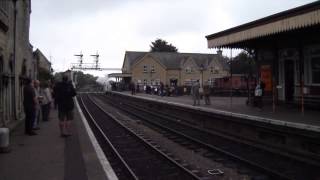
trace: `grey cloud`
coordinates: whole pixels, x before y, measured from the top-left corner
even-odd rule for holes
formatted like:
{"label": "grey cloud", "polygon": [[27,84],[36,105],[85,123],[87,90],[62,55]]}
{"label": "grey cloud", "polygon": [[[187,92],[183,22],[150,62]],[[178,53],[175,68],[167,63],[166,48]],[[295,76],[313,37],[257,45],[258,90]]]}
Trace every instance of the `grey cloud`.
{"label": "grey cloud", "polygon": [[33,9],[34,9],[38,10],[35,13],[40,16],[44,19],[49,18],[53,20],[58,20],[68,18],[75,18],[92,14],[94,14],[100,11],[111,11],[122,6],[123,5],[136,0],[79,0],[36,0],[32,2]]}

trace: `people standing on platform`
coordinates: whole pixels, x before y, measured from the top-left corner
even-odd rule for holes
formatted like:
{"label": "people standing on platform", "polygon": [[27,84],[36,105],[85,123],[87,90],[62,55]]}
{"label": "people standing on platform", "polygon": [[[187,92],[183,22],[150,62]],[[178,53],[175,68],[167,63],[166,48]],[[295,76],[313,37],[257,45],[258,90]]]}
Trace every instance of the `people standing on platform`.
{"label": "people standing on platform", "polygon": [[135,95],[136,91],[134,82],[132,81],[130,84],[131,94],[134,95]]}
{"label": "people standing on platform", "polygon": [[40,90],[40,96],[42,96],[43,97],[41,106],[42,114],[42,121],[48,121],[49,119],[50,110],[51,106],[52,99],[51,92],[49,88],[49,86],[47,82],[45,82],[42,84],[42,88]]}
{"label": "people standing on platform", "polygon": [[160,96],[163,97],[164,93],[164,86],[163,82],[160,82]]}
{"label": "people standing on platform", "polygon": [[260,111],[262,111],[263,107],[263,98],[265,85],[263,81],[260,78],[255,89],[255,100],[256,104]]}
{"label": "people standing on platform", "polygon": [[38,80],[34,80],[33,83],[36,99],[35,113],[35,117],[33,123],[33,128],[34,130],[38,130],[40,129],[39,125],[40,123],[41,109],[41,105],[43,98],[40,94],[40,81]]}
{"label": "people standing on platform", "polygon": [[36,98],[34,87],[33,88],[33,83],[31,79],[27,78],[25,81],[25,85],[23,91],[24,98],[23,101],[25,116],[25,134],[32,136],[32,135],[36,135],[38,134],[33,131],[33,123],[35,118],[36,104],[37,99]]}
{"label": "people standing on platform", "polygon": [[208,84],[209,83],[205,83],[204,87],[203,88],[203,92],[205,103],[205,105],[210,105],[211,104],[210,97],[210,88]]}
{"label": "people standing on platform", "polygon": [[168,85],[165,85],[165,90],[166,96],[170,96],[170,89]]}
{"label": "people standing on platform", "polygon": [[73,120],[73,116],[74,102],[73,97],[77,96],[76,95],[76,92],[71,82],[69,81],[68,80],[68,76],[64,75],[62,79],[62,82],[57,83],[56,86],[56,92],[55,96],[58,103],[58,113],[59,121],[60,133],[62,137],[66,137],[72,135],[71,132],[71,120]]}
{"label": "people standing on platform", "polygon": [[156,85],[154,88],[154,93],[155,95],[159,95],[158,90],[159,89]]}
{"label": "people standing on platform", "polygon": [[192,84],[191,90],[191,94],[193,98],[193,106],[200,105],[200,94],[199,90],[200,86],[199,84],[199,80],[198,80]]}

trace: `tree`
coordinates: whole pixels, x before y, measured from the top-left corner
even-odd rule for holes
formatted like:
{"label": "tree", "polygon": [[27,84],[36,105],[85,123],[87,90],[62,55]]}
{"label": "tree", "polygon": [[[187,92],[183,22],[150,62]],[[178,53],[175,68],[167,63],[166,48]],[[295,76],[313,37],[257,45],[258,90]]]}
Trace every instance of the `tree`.
{"label": "tree", "polygon": [[46,69],[39,67],[38,71],[39,77],[39,81],[41,82],[45,82],[52,79],[53,77],[53,76],[50,71],[49,71]]}
{"label": "tree", "polygon": [[233,74],[246,74],[251,76],[251,74],[256,72],[256,67],[254,59],[250,54],[245,51],[242,51],[233,59],[232,64],[232,68]]}
{"label": "tree", "polygon": [[77,78],[77,89],[81,91],[88,91],[101,90],[103,87],[103,85],[99,84],[97,81],[98,77],[94,76],[90,74],[85,74],[82,72],[80,71],[76,71],[78,72],[74,72],[74,73]]}
{"label": "tree", "polygon": [[178,49],[174,46],[171,44],[167,44],[169,43],[164,40],[160,39],[156,39],[155,41],[151,43],[150,47],[150,49],[151,47],[150,52],[178,52]]}

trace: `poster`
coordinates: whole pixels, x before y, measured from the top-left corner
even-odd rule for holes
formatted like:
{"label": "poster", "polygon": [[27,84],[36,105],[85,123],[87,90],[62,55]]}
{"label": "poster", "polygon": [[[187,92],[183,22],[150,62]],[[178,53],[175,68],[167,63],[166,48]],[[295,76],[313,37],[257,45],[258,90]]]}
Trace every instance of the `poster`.
{"label": "poster", "polygon": [[261,76],[260,76],[262,81],[265,83],[265,91],[272,91],[272,70],[270,65],[261,65],[260,70]]}

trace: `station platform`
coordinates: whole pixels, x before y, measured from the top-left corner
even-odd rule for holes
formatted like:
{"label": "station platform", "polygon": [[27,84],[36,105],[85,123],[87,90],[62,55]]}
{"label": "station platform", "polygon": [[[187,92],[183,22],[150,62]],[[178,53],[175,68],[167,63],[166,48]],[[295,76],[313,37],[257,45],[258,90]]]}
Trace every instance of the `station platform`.
{"label": "station platform", "polygon": [[[272,105],[268,104],[264,106],[262,112],[257,108],[246,105],[247,97],[222,97],[212,96],[210,97],[211,105],[205,105],[204,99],[200,100],[200,106],[193,106],[193,101],[192,96],[188,95],[180,96],[162,96],[154,95],[143,93],[136,93],[134,96],[151,100],[172,104],[178,105],[210,112],[220,114],[237,117],[244,118],[256,121],[262,121],[262,122],[291,127],[313,131],[320,132],[320,111],[310,110],[306,109],[303,114],[299,109],[295,107],[291,107],[284,105],[276,105],[274,113]],[[115,92],[131,96],[131,92],[127,91],[121,92]]]}
{"label": "station platform", "polygon": [[11,152],[0,154],[0,179],[3,180],[79,180],[113,179],[108,177],[104,164],[109,162],[102,162],[94,144],[88,132],[77,105],[74,111],[74,116],[72,132],[73,135],[68,137],[61,137],[59,130],[59,123],[57,110],[51,109],[49,121],[40,123],[40,129],[35,132],[39,135],[31,136],[24,135],[24,122],[22,122],[10,133],[10,146]]}

